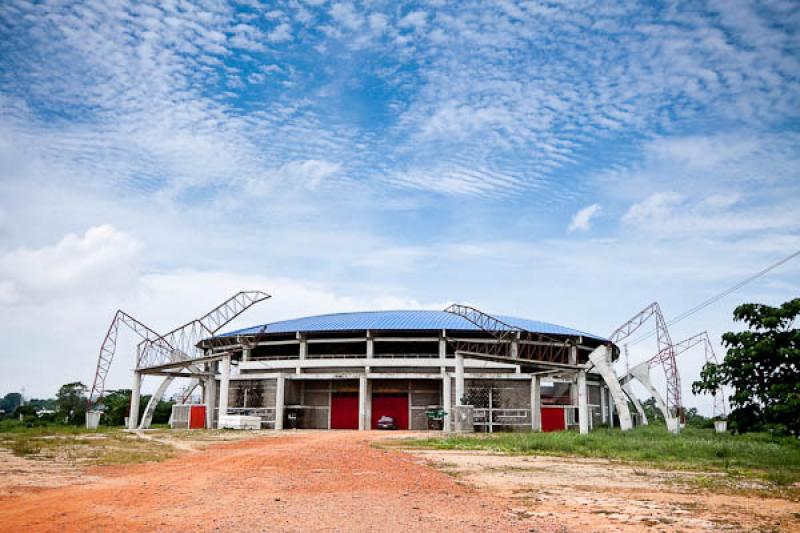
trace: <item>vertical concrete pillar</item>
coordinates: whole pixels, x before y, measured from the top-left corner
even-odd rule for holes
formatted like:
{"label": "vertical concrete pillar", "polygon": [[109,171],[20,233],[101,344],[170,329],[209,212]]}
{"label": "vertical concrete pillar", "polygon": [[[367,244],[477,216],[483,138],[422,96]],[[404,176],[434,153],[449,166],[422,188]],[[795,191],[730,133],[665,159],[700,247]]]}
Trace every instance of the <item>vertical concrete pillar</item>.
{"label": "vertical concrete pillar", "polygon": [[[213,429],[215,426],[215,416],[217,400],[216,398],[217,394],[217,388],[216,379],[214,375],[207,377],[207,384],[206,388],[207,390],[206,413],[207,418],[206,423],[206,428]],[[216,374],[215,366],[212,362],[209,367],[212,373]]]}
{"label": "vertical concrete pillar", "polygon": [[577,375],[578,410],[579,430],[581,434],[588,434],[589,430],[589,418],[588,395],[586,376],[586,371],[580,370]]}
{"label": "vertical concrete pillar", "polygon": [[608,411],[609,423],[609,427],[614,428],[614,403],[611,397],[611,393],[609,389],[605,389],[608,395]]}
{"label": "vertical concrete pillar", "polygon": [[138,424],[142,376],[138,371],[134,370],[134,377],[133,381],[131,399],[128,423],[128,429],[133,430],[137,428]]}
{"label": "vertical concrete pillar", "polygon": [[243,347],[242,354],[242,362],[246,362],[250,360],[251,352],[251,348],[247,347]]}
{"label": "vertical concrete pillar", "polygon": [[[374,358],[374,339],[372,335],[370,330],[367,330],[366,335],[366,357],[368,360]],[[372,370],[368,364],[365,367],[365,373],[368,373]]]}
{"label": "vertical concrete pillar", "polygon": [[463,405],[463,399],[465,392],[465,374],[464,357],[457,353],[455,364],[455,375],[456,403],[457,407]]}
{"label": "vertical concrete pillar", "polygon": [[440,372],[446,372],[446,349],[447,345],[446,338],[446,330],[442,329],[438,345],[438,354],[440,361],[441,366],[440,367]]}
{"label": "vertical concrete pillar", "polygon": [[608,419],[608,416],[606,404],[606,389],[603,385],[600,388],[600,402],[601,422],[606,423]]}
{"label": "vertical concrete pillar", "polygon": [[359,376],[359,420],[358,427],[359,431],[363,431],[367,429],[366,419],[367,387],[367,379],[366,375]]}
{"label": "vertical concrete pillar", "polygon": [[452,405],[451,395],[452,397],[451,380],[449,375],[446,371],[442,373],[442,405],[445,413],[443,423],[443,427],[444,431],[448,432],[452,431],[452,419],[451,415]]}
{"label": "vertical concrete pillar", "polygon": [[541,431],[541,377],[536,375],[531,377],[531,416],[532,430],[537,432]]}
{"label": "vertical concrete pillar", "polygon": [[284,375],[280,374],[276,379],[275,411],[275,418],[274,429],[281,430],[284,428],[284,416],[285,394],[285,382],[286,380]]}
{"label": "vertical concrete pillar", "polygon": [[[308,349],[308,345],[307,340],[305,336],[298,332],[297,331],[296,337],[299,341],[299,360],[301,361],[307,359]],[[301,374],[301,367],[299,363],[295,370],[297,374]]]}
{"label": "vertical concrete pillar", "polygon": [[218,424],[218,428],[221,428],[222,417],[227,415],[228,404],[229,400],[229,387],[231,364],[231,359],[230,355],[227,355],[222,358],[221,363],[220,395],[219,402]]}

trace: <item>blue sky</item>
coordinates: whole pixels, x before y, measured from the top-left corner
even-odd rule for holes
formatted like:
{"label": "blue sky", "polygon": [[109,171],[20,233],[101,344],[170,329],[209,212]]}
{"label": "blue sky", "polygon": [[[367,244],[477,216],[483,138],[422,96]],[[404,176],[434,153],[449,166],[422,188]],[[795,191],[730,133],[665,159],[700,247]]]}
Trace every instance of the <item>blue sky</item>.
{"label": "blue sky", "polygon": [[[0,352],[0,392],[26,386],[33,394],[47,395],[68,378],[89,381],[107,319],[120,306],[163,329],[193,317],[240,288],[264,288],[276,296],[238,325],[302,314],[366,308],[441,307],[453,301],[606,334],[653,299],[672,317],[800,247],[800,55],[800,5],[792,1],[648,2],[340,2],[291,0],[287,2],[8,2],[0,7],[0,334],[12,339]],[[707,328],[714,339],[731,327],[730,310],[745,299],[776,304],[800,293],[800,266],[790,265],[684,322],[672,334],[679,339]],[[121,354],[111,385],[126,385],[132,358]],[[684,382],[694,379],[701,357],[687,354]]]}

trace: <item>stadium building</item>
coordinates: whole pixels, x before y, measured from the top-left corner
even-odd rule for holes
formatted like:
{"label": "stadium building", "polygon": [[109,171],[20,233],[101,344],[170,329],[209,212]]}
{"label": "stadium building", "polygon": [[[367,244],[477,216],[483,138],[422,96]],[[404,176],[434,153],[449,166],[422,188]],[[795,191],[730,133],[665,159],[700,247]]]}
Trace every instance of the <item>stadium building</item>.
{"label": "stadium building", "polygon": [[222,358],[206,363],[206,378],[201,382],[207,427],[218,427],[219,414],[258,417],[263,428],[376,429],[381,416],[391,416],[397,429],[458,429],[458,414],[469,408],[464,424],[477,431],[554,431],[579,427],[583,432],[603,424],[614,424],[615,409],[596,354],[603,353],[608,364],[619,355],[618,349],[605,338],[562,326],[507,316],[496,317],[517,331],[517,337],[510,343],[513,356],[528,348],[554,349],[558,357],[534,358],[522,365],[513,357],[484,357],[479,354],[501,342],[478,323],[452,312],[415,310],[341,313],[292,319],[228,332],[204,340],[197,346],[207,354],[224,353]]}

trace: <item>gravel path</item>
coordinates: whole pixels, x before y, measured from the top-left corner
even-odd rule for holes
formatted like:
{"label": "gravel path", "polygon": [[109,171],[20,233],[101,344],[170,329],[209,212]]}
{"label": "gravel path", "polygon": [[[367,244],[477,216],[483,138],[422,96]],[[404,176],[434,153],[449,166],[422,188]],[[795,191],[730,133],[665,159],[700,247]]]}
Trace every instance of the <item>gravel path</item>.
{"label": "gravel path", "polygon": [[314,432],[256,439],[216,445],[157,464],[96,468],[91,471],[91,481],[77,485],[28,491],[0,499],[0,531],[68,532],[73,531],[217,531],[232,532],[273,531],[560,531],[558,526],[540,518],[516,514],[509,506],[508,500],[480,494],[406,453],[372,448],[370,442],[381,434],[350,432]]}

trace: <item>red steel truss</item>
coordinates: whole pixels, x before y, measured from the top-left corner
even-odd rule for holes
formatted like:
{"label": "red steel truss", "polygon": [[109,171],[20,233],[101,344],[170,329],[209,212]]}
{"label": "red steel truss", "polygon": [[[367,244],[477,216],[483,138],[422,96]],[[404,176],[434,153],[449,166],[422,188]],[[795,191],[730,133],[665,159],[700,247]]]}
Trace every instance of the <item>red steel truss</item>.
{"label": "red steel truss", "polygon": [[[254,304],[272,297],[263,291],[241,291],[236,294],[203,316],[161,335],[123,311],[117,311],[100,348],[97,369],[88,401],[89,409],[95,408],[101,404],[107,375],[116,350],[119,327],[122,323],[143,339],[137,346],[137,359],[136,368],[141,369],[170,363],[180,360],[191,360],[201,355],[196,353],[196,344],[203,338],[211,336]],[[185,401],[196,383],[185,393],[181,394]]]}
{"label": "red steel truss", "polygon": [[[678,342],[673,345],[674,356],[677,356],[701,344],[703,345],[704,350],[705,362],[710,363],[719,364],[711,340],[706,330],[700,333]],[[724,396],[724,391],[720,388],[713,393],[713,417],[725,417],[727,414],[727,408]],[[661,363],[663,359],[669,357],[668,353],[663,351],[658,353],[647,362],[651,368]]]}
{"label": "red steel truss", "polygon": [[658,303],[654,302],[646,307],[618,328],[609,336],[609,340],[618,345],[635,333],[639,328],[651,319],[655,321],[658,352],[659,356],[657,362],[661,364],[665,374],[667,391],[666,398],[667,408],[678,417],[681,413],[682,407],[680,378],[675,355],[675,350],[665,320]]}
{"label": "red steel truss", "polygon": [[170,354],[174,349],[170,343],[154,330],[121,310],[118,310],[115,314],[100,348],[96,373],[88,400],[88,408],[101,404],[104,391],[105,381],[116,350],[118,333],[120,325],[124,325],[151,345],[154,352]]}

